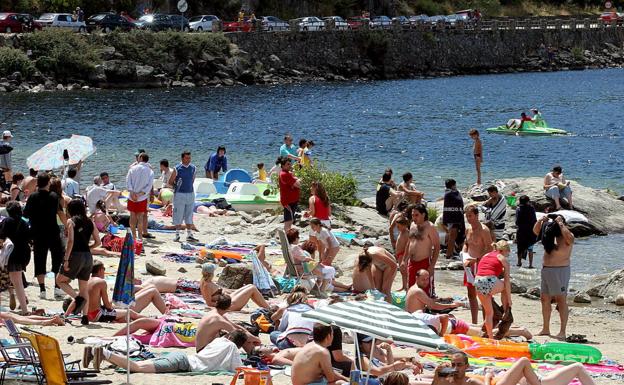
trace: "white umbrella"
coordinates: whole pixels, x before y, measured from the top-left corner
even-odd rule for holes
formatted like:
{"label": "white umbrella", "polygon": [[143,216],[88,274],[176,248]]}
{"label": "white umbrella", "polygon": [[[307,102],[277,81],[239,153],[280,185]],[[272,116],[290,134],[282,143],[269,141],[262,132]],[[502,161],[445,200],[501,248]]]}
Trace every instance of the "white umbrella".
{"label": "white umbrella", "polygon": [[[27,158],[27,166],[35,170],[52,170],[61,168],[67,164],[76,164],[84,160],[91,155],[95,153],[96,149],[90,137],[79,135],[72,135],[71,137],[49,143],[37,151]],[[69,156],[69,160],[64,159],[63,153],[66,149]]]}

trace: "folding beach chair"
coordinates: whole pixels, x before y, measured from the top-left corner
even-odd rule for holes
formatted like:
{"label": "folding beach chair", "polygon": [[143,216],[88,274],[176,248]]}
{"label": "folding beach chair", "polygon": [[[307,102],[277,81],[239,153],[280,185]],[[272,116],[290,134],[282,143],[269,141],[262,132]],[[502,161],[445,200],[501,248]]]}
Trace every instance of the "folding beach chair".
{"label": "folding beach chair", "polygon": [[55,338],[41,334],[32,334],[36,342],[42,370],[46,380],[46,385],[88,385],[111,384],[111,380],[85,380],[84,377],[91,377],[97,373],[96,371],[67,372],[65,366],[62,353],[58,342]]}
{"label": "folding beach chair", "polygon": [[[305,273],[299,273],[296,268],[294,262],[290,253],[290,246],[287,238],[285,233],[282,229],[278,229],[278,234],[280,241],[282,252],[283,257],[286,263],[286,270],[283,276],[293,277],[297,279],[295,285],[296,287],[304,279]],[[309,293],[315,296],[321,296],[320,288],[315,278],[313,281],[313,286]]]}
{"label": "folding beach chair", "polygon": [[0,384],[4,384],[7,371],[11,369],[20,369],[21,377],[23,379],[29,367],[32,367],[35,379],[38,384],[42,384],[44,380],[38,360],[37,355],[31,344],[27,342],[18,344],[4,344],[0,341],[0,354],[2,357],[3,361],[0,366],[1,367],[0,376]]}

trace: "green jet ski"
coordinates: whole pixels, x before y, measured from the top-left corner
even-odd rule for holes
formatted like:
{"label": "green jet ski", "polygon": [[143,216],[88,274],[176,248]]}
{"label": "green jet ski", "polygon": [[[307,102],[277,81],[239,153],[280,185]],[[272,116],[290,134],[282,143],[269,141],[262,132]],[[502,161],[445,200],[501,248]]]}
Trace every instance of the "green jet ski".
{"label": "green jet ski", "polygon": [[493,133],[513,135],[566,135],[567,131],[560,129],[548,127],[547,123],[543,120],[539,120],[541,121],[533,122],[527,121],[522,124],[522,128],[519,129],[515,128],[510,128],[505,125],[500,126],[492,128],[488,128],[487,131]]}

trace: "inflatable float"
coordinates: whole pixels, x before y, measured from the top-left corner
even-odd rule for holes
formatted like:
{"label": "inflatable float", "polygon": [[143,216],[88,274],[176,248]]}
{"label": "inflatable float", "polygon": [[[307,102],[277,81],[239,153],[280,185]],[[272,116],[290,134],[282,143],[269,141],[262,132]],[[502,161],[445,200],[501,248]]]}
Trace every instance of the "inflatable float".
{"label": "inflatable float", "polygon": [[583,363],[595,364],[599,363],[602,357],[602,353],[596,348],[592,346],[571,343],[555,342],[548,342],[544,344],[505,341],[462,335],[445,335],[444,338],[446,342],[458,348],[468,354],[474,357],[517,358],[525,357],[533,360],[556,361],[571,361]]}

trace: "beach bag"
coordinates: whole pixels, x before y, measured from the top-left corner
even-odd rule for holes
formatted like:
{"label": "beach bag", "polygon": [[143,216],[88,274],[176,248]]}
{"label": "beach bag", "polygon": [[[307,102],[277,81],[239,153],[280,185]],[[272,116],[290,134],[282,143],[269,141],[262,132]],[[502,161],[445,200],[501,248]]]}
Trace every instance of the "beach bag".
{"label": "beach bag", "polygon": [[290,293],[293,289],[297,281],[297,279],[296,278],[276,277],[274,279],[278,287],[281,291],[283,293]]}
{"label": "beach bag", "polygon": [[251,323],[257,326],[260,331],[266,333],[270,333],[276,329],[270,318],[271,314],[268,309],[261,308],[256,310],[250,315],[250,319]]}
{"label": "beach bag", "polygon": [[232,206],[227,202],[225,198],[217,198],[212,201],[217,209],[228,210],[232,210]]}
{"label": "beach bag", "polygon": [[7,264],[8,264],[9,258],[14,248],[14,244],[12,242],[9,238],[6,238],[2,247],[0,250],[0,267],[5,268],[6,268]]}

